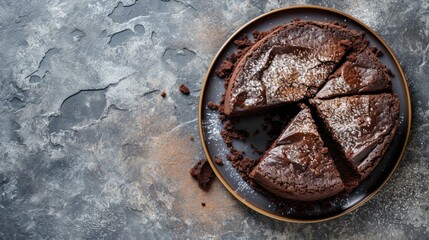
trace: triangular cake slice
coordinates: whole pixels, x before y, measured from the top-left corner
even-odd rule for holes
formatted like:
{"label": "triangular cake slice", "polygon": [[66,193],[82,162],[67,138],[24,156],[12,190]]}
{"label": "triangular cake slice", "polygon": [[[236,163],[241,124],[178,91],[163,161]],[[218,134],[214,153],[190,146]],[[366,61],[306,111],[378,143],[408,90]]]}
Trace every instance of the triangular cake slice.
{"label": "triangular cake slice", "polygon": [[316,94],[316,98],[326,99],[340,96],[360,94],[375,92],[377,92],[391,88],[391,81],[386,67],[370,49],[366,48],[357,52],[354,52],[349,55],[346,62],[337,69],[334,74],[329,77],[329,79],[320,91]]}
{"label": "triangular cake slice", "polygon": [[226,115],[233,116],[249,113],[266,108],[288,103],[296,102],[306,98],[314,96],[320,87],[325,81],[353,43],[362,36],[355,31],[330,23],[306,21],[296,21],[278,28],[253,45],[237,64],[229,80],[228,86],[225,94],[224,111]]}
{"label": "triangular cake slice", "polygon": [[395,133],[398,124],[399,108],[399,102],[397,96],[393,94],[385,93],[387,94],[367,95],[358,95],[347,97],[343,97],[326,100],[315,99],[309,101],[316,107],[320,118],[323,119],[327,129],[340,148],[340,150],[363,178],[367,177],[377,165],[390,143]]}
{"label": "triangular cake slice", "polygon": [[250,175],[256,182],[267,190],[281,197],[294,200],[305,201],[314,201],[334,196],[344,189],[344,185],[336,168],[318,132],[310,111],[308,107],[302,104],[302,109],[275,142],[269,151],[267,151]]}

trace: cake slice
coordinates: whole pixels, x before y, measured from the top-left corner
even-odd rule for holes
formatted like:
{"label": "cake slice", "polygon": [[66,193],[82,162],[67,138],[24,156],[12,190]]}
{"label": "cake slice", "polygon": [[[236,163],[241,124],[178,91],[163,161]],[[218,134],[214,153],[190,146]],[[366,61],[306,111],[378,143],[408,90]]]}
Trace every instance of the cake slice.
{"label": "cake slice", "polygon": [[313,97],[351,46],[361,38],[361,34],[334,24],[309,21],[295,21],[278,28],[252,46],[244,56],[240,59],[231,75],[225,95],[224,111],[227,116],[234,116],[249,113],[263,109],[289,103],[296,102],[308,97]]}
{"label": "cake slice", "polygon": [[391,81],[387,69],[370,49],[366,48],[365,49],[352,53],[348,56],[347,61],[336,70],[334,74],[329,77],[329,79],[320,91],[316,94],[316,98],[326,99],[341,96],[377,92],[391,88]]}
{"label": "cake slice", "polygon": [[314,201],[334,196],[344,189],[344,185],[324,144],[318,132],[310,111],[308,107],[302,104],[302,109],[275,142],[269,151],[267,151],[250,175],[257,183],[267,190],[281,197],[294,200],[305,201]]}
{"label": "cake slice", "polygon": [[352,164],[360,175],[362,179],[368,176],[377,165],[390,143],[397,129],[399,112],[399,102],[396,95],[385,93],[387,94],[367,95],[358,95],[347,97],[343,97],[326,100],[314,99],[309,102],[315,106],[320,117],[323,121],[327,129],[348,161]]}

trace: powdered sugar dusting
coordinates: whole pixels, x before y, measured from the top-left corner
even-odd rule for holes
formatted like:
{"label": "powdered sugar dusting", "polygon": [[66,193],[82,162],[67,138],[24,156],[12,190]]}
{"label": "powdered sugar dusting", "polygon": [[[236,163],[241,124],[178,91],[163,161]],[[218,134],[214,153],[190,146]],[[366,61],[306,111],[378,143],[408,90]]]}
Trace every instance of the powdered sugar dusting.
{"label": "powdered sugar dusting", "polygon": [[295,26],[292,24],[279,31],[252,50],[251,55],[244,59],[243,67],[239,69],[235,79],[235,85],[232,91],[231,100],[235,108],[239,109],[243,109],[265,105],[275,104],[281,102],[291,102],[298,101],[307,96],[314,94],[315,89],[319,88],[324,82],[334,67],[340,60],[345,53],[345,47],[339,43],[341,39],[353,38],[351,34],[343,30],[335,29],[340,33],[336,34],[331,28],[325,28],[310,24],[306,24]]}
{"label": "powdered sugar dusting", "polygon": [[219,114],[216,112],[208,111],[206,115],[206,117],[203,121],[203,127],[207,130],[206,139],[209,141],[217,141],[221,140],[220,130],[222,127],[221,123],[219,119]]}
{"label": "powdered sugar dusting", "polygon": [[329,100],[315,100],[317,107],[325,122],[331,130],[331,132],[343,149],[347,157],[357,162],[367,155],[362,153],[372,146],[374,148],[374,144],[385,135],[389,133],[393,126],[395,115],[390,107],[393,103],[393,95],[389,94],[381,94],[379,95],[367,95],[348,97],[337,98]]}

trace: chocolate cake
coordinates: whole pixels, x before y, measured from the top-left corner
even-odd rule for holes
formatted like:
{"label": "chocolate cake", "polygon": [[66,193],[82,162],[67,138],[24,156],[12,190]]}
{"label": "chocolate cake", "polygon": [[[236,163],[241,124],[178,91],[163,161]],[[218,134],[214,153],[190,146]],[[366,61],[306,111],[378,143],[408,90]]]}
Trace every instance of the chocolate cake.
{"label": "chocolate cake", "polygon": [[313,201],[322,199],[333,196],[337,194],[344,189],[344,185],[330,155],[329,154],[318,132],[309,108],[302,103],[302,109],[262,158],[260,162],[255,168],[250,175],[257,183],[269,191],[281,197],[294,200],[305,201]]}
{"label": "chocolate cake", "polygon": [[224,114],[234,116],[288,103],[296,102],[315,95],[319,88],[325,81],[352,45],[361,38],[361,34],[343,27],[329,23],[306,21],[295,21],[278,28],[254,44],[240,60],[231,75],[225,95]]}
{"label": "chocolate cake", "polygon": [[391,83],[387,68],[383,65],[374,53],[370,49],[366,48],[362,50],[352,53],[347,57],[347,61],[336,70],[334,74],[330,76],[328,81],[318,93],[317,92],[316,98],[326,99],[327,98],[331,98],[339,96],[377,92],[391,88]]}
{"label": "chocolate cake", "polygon": [[348,161],[352,164],[363,179],[368,176],[378,163],[389,145],[395,133],[398,124],[399,106],[397,95],[386,93],[385,94],[369,95],[358,95],[347,97],[343,97],[326,100],[316,99],[310,101],[317,109],[318,114],[323,121],[331,135]]}
{"label": "chocolate cake", "polygon": [[[318,201],[339,194],[347,194],[354,190],[373,170],[380,161],[395,135],[398,124],[399,110],[399,102],[397,96],[392,94],[390,72],[378,58],[380,51],[370,47],[362,34],[346,28],[346,26],[333,23],[295,20],[291,23],[275,27],[269,32],[253,32],[254,43],[244,35],[234,41],[238,50],[226,58],[216,73],[221,78],[225,79],[225,93],[219,105],[209,101],[208,109],[219,111],[223,127],[221,135],[230,152],[226,157],[244,180],[257,191],[277,199],[296,201]],[[287,121],[281,117],[275,121],[268,117],[264,121],[276,123],[270,128],[261,126],[268,138],[268,145],[260,160],[249,158],[244,152],[234,148],[233,138],[245,142],[247,137],[234,127],[234,123],[240,120],[239,116],[252,113],[260,113],[270,116],[270,112],[276,110],[289,115],[297,113],[293,110],[296,105],[291,103],[299,103],[301,110],[282,132],[282,128]],[[216,163],[222,167],[223,163],[217,158]],[[311,110],[306,106],[305,102],[311,103]],[[255,153],[254,145],[250,144]]]}

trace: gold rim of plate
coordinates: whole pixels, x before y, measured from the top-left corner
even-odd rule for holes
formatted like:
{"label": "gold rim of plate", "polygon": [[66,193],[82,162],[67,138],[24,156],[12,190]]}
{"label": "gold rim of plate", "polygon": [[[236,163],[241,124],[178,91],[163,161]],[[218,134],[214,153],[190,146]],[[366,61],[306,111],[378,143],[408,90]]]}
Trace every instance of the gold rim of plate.
{"label": "gold rim of plate", "polygon": [[[390,48],[382,38],[378,34],[365,24],[359,20],[349,15],[338,10],[325,7],[310,5],[298,5],[294,6],[289,6],[270,11],[251,20],[234,32],[222,46],[215,56],[209,67],[205,76],[199,101],[198,120],[199,133],[204,152],[213,171],[222,184],[235,198],[248,207],[261,214],[278,220],[296,223],[313,223],[326,221],[338,218],[351,212],[363,205],[376,195],[382,188],[390,178],[395,171],[401,160],[405,151],[409,139],[411,127],[411,100],[407,83],[404,73],[396,57]],[[217,169],[208,151],[202,128],[202,114],[204,94],[209,75],[211,72],[214,64],[225,47],[245,28],[258,20],[274,13],[291,10],[292,9],[313,9],[322,10],[338,14],[344,17],[351,19],[371,33],[377,38],[388,51],[400,73],[402,82],[405,89],[407,101],[408,119],[407,133],[403,148],[399,157],[394,167],[387,177],[377,189],[353,206],[342,212],[333,216],[312,220],[305,220],[286,217],[277,215],[257,207],[249,202],[244,198],[238,195],[234,189],[229,184],[221,175]]]}

